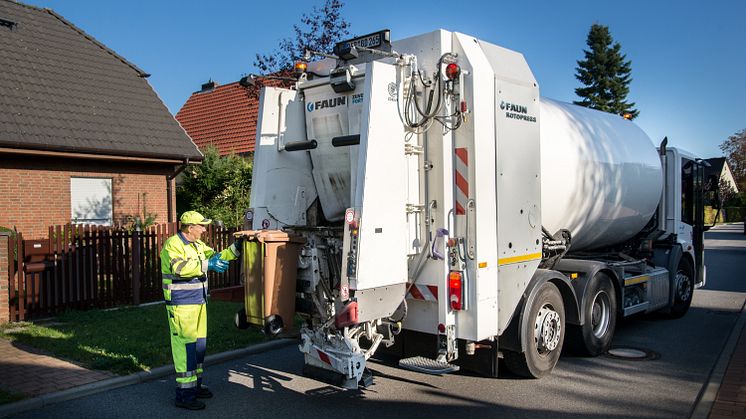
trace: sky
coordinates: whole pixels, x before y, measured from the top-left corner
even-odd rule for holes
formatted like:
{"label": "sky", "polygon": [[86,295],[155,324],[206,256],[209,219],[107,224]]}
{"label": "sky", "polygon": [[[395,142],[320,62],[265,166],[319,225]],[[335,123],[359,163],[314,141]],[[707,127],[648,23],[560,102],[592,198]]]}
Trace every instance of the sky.
{"label": "sky", "polygon": [[[669,138],[669,145],[686,149],[704,158],[722,156],[719,145],[730,136],[746,127],[746,1],[741,0],[553,1],[446,1],[410,2],[387,0],[367,1],[347,0],[342,13],[351,26],[351,34],[360,35],[390,28],[393,41],[441,28],[464,33],[522,53],[539,83],[542,96],[566,102],[578,100],[573,90],[581,85],[574,77],[578,59],[582,59],[588,30],[593,23],[605,24],[632,64],[632,80],[628,100],[635,102],[640,115],[635,121],[657,145],[665,135]],[[274,50],[281,39],[292,36],[292,26],[315,5],[322,5],[324,0],[273,2],[226,0],[201,1],[185,0],[23,0],[28,4],[52,9],[151,75],[148,81],[174,115],[193,92],[210,79],[222,84],[236,81],[244,75],[257,72],[253,64],[256,53],[267,54]]]}

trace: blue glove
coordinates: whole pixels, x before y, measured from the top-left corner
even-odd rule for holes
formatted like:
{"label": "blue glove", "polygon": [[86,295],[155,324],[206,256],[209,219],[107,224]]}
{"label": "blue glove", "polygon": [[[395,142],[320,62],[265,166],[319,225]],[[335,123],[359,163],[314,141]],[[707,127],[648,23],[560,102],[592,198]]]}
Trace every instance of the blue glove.
{"label": "blue glove", "polygon": [[221,259],[219,255],[217,255],[208,260],[208,269],[215,272],[222,273],[227,270],[229,266],[229,262]]}

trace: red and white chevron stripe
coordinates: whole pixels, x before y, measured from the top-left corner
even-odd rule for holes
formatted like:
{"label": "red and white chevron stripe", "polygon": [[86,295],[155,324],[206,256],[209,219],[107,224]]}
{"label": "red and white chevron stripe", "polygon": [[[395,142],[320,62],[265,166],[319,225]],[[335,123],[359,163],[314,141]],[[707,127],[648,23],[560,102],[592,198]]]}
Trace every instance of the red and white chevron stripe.
{"label": "red and white chevron stripe", "polygon": [[436,302],[438,301],[438,287],[434,285],[413,285],[409,290],[407,297],[408,299],[423,300],[423,301]]}
{"label": "red and white chevron stripe", "polygon": [[469,195],[468,170],[468,152],[466,148],[456,148],[455,151],[456,156],[455,163],[455,182],[456,186],[455,209],[455,215],[465,215],[465,212]]}

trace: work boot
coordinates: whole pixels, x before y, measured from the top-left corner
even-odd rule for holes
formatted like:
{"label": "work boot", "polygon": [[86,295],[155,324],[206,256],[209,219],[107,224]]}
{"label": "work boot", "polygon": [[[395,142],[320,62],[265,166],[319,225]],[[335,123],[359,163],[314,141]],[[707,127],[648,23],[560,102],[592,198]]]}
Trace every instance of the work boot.
{"label": "work boot", "polygon": [[182,401],[176,400],[175,402],[175,406],[177,407],[186,409],[191,410],[201,410],[205,408],[206,406],[204,402],[194,399],[193,399],[189,401]]}
{"label": "work boot", "polygon": [[211,398],[213,397],[213,393],[205,386],[201,386],[197,389],[196,396],[197,398],[202,399],[206,399]]}

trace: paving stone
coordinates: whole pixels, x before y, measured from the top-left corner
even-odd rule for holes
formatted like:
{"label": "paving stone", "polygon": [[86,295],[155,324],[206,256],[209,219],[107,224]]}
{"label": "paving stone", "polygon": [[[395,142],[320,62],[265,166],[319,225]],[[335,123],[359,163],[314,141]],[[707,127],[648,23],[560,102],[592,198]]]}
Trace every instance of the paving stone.
{"label": "paving stone", "polygon": [[92,371],[75,364],[49,356],[40,351],[15,344],[6,340],[0,339],[0,368],[2,372],[2,388],[12,392],[33,396],[49,393],[105,379],[113,376],[97,371]]}

